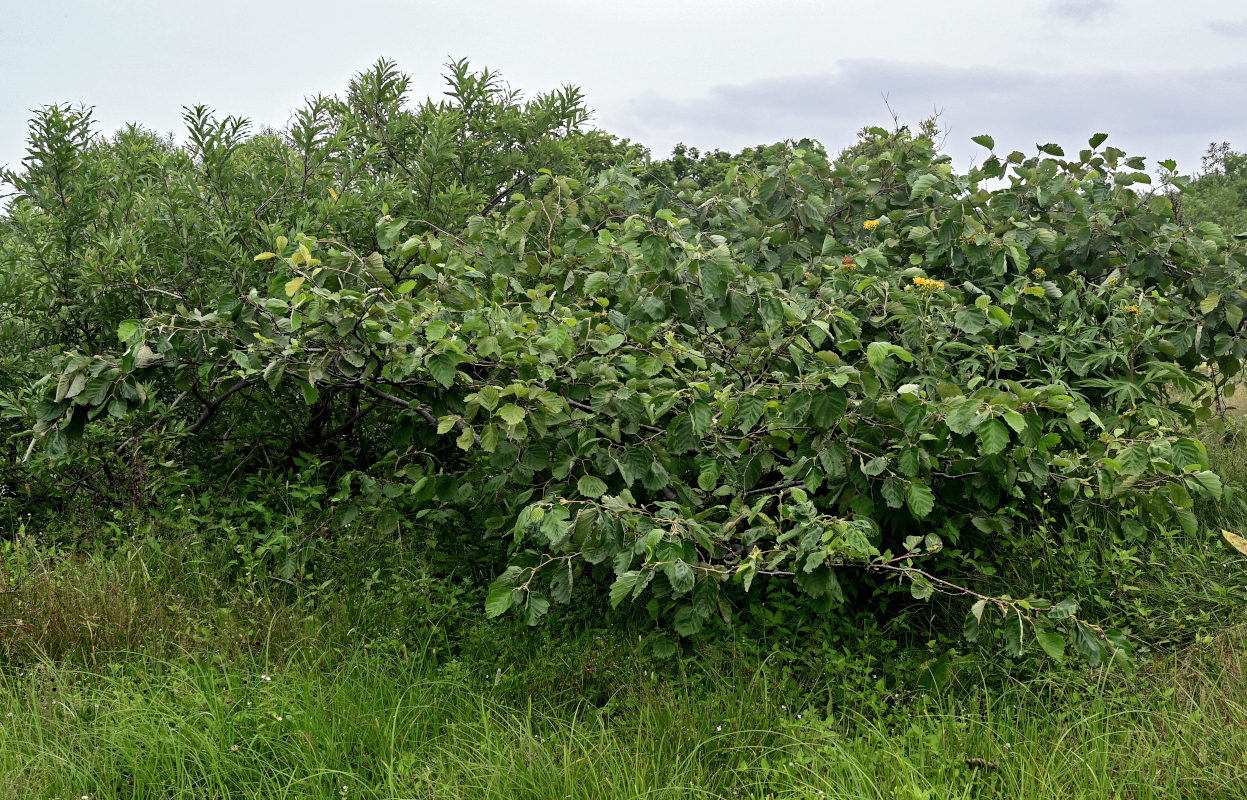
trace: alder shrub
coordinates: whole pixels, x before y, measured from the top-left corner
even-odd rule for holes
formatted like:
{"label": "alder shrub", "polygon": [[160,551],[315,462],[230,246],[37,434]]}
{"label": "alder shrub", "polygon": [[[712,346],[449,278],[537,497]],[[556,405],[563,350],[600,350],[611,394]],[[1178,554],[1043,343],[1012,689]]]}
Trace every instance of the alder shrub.
{"label": "alder shrub", "polygon": [[[1169,162],[1155,191],[1143,163],[1095,138],[1074,158],[1047,144],[1035,155],[996,155],[991,137],[975,137],[991,155],[963,175],[924,138],[872,128],[861,145],[834,161],[813,141],[749,150],[711,182],[690,175],[669,186],[656,170],[623,165],[576,177],[538,170],[526,190],[457,225],[380,211],[367,246],[332,230],[290,228],[252,258],[269,271],[268,284],[214,303],[123,321],[112,351],[65,353],[46,380],[35,432],[55,458],[87,421],[143,414],[162,418],[168,436],[203,437],[222,408],[250,419],[352,397],[342,419],[368,418],[382,430],[373,461],[342,471],[335,485],[338,519],[370,521],[383,533],[434,519],[509,542],[510,560],[487,593],[486,614],[522,613],[532,623],[579,592],[608,591],[611,604],[644,603],[654,618],[684,638],[731,620],[734,604],[764,581],[790,583],[819,615],[900,587],[921,600],[939,592],[963,597],[969,639],[990,626],[1015,655],[1030,641],[1057,660],[1070,648],[1092,662],[1129,657],[1124,635],[1080,619],[1074,599],[1017,598],[980,591],[982,572],[1006,561],[1039,519],[1080,527],[1089,536],[1198,535],[1194,499],[1227,493],[1193,430],[1241,368],[1245,254],[1213,224],[1181,229],[1165,193],[1176,180]],[[200,404],[169,402],[214,386]]]}

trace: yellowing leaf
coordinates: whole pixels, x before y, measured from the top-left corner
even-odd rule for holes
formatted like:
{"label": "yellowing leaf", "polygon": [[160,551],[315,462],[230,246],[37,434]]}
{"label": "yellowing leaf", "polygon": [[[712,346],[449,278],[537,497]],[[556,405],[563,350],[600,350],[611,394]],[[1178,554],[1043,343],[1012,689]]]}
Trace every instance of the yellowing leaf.
{"label": "yellowing leaf", "polygon": [[1222,529],[1221,534],[1227,543],[1236,550],[1244,555],[1247,555],[1247,539],[1238,535]]}
{"label": "yellowing leaf", "polygon": [[277,257],[275,253],[271,252],[262,252],[254,257],[253,261],[263,261],[271,259]]}
{"label": "yellowing leaf", "polygon": [[306,279],[303,276],[299,276],[285,283],[284,290],[288,297],[293,297],[298,291],[304,283]]}
{"label": "yellowing leaf", "polygon": [[328,187],[328,192],[336,202],[339,198],[339,195],[332,187]]}

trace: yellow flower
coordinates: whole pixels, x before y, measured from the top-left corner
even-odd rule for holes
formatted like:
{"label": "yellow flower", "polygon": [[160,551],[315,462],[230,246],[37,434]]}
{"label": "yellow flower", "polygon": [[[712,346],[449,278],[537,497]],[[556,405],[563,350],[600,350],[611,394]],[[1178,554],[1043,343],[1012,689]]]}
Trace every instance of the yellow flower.
{"label": "yellow flower", "polygon": [[913,285],[917,287],[919,291],[926,293],[932,293],[946,289],[946,284],[944,281],[934,280],[922,277],[913,277]]}
{"label": "yellow flower", "polygon": [[873,220],[867,220],[863,222],[863,228],[867,230],[874,230],[880,224],[881,220],[879,219],[875,219]]}
{"label": "yellow flower", "polygon": [[989,353],[993,353],[997,350],[994,346],[988,345],[987,344],[986,349]]}
{"label": "yellow flower", "polygon": [[1036,268],[1032,270],[1032,274],[1037,278],[1042,278],[1046,276],[1045,270],[1041,268]]}
{"label": "yellow flower", "polygon": [[852,255],[845,255],[841,260],[841,266],[846,270],[854,270],[858,266]]}
{"label": "yellow flower", "polygon": [[1135,305],[1129,305],[1124,308],[1124,311],[1127,313],[1136,316],[1138,316],[1140,312],[1140,308]]}

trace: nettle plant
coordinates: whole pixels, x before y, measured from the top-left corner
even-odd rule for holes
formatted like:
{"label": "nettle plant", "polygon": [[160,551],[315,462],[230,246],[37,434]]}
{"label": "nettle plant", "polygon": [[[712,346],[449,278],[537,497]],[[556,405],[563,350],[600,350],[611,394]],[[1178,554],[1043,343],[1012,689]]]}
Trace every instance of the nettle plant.
{"label": "nettle plant", "polygon": [[201,434],[224,405],[275,408],[353,396],[349,412],[385,422],[385,451],[372,466],[340,478],[338,500],[344,518],[373,513],[382,532],[450,508],[483,536],[509,536],[511,561],[487,592],[488,615],[517,611],[534,623],[581,584],[608,591],[611,603],[639,602],[682,637],[731,618],[734,599],[763,581],[790,581],[819,613],[900,585],[920,599],[942,592],[968,599],[967,637],[991,626],[1015,655],[1031,640],[1057,660],[1071,647],[1091,662],[1129,658],[1124,636],[1078,618],[1076,603],[978,593],[982,565],[1001,561],[1040,516],[1139,537],[1159,528],[1197,534],[1193,500],[1226,492],[1192,430],[1241,366],[1246,257],[1212,224],[1184,231],[1138,160],[1094,138],[1075,159],[1048,144],[1035,156],[993,154],[963,176],[923,138],[873,129],[864,144],[835,163],[809,140],[752,151],[711,185],[687,177],[672,188],[621,167],[587,181],[543,173],[521,194],[452,231],[385,214],[375,223],[376,250],[351,249],[326,232],[293,232],[254,257],[271,265],[271,285],[208,309],[186,309],[120,325],[118,354],[66,355],[47,384],[36,433],[56,450],[82,421],[142,409],[153,394],[215,388],[191,417],[160,407],[181,434]]}

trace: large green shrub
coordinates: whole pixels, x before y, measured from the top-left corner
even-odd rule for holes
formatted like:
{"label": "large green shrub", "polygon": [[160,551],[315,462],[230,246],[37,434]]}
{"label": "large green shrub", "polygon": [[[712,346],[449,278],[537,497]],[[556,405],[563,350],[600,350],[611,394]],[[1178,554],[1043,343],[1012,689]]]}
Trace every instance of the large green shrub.
{"label": "large green shrub", "polygon": [[[162,436],[185,441],[186,459],[238,466],[257,452],[308,452],[339,459],[334,501],[341,524],[365,518],[387,533],[401,526],[459,526],[463,559],[479,537],[508,537],[512,556],[487,597],[489,615],[517,609],[533,623],[584,585],[646,604],[652,615],[685,637],[732,616],[733,599],[762,580],[791,582],[818,614],[901,586],[919,600],[939,591],[968,597],[967,636],[990,624],[1015,653],[1030,639],[1059,659],[1069,642],[1092,662],[1124,650],[1124,638],[1077,618],[1075,602],[990,595],[978,589],[1041,518],[1096,536],[1198,531],[1193,498],[1226,492],[1192,431],[1243,358],[1243,256],[1214,224],[1184,231],[1138,160],[1094,138],[1075,159],[1048,144],[1036,155],[994,155],[963,176],[922,137],[873,129],[862,144],[834,163],[815,142],[778,144],[713,164],[713,178],[620,164],[593,175],[580,164],[611,165],[630,151],[572,135],[570,116],[557,147],[543,137],[522,152],[556,154],[477,177],[478,189],[456,200],[457,177],[406,169],[390,149],[421,135],[426,151],[440,140],[400,106],[373,102],[353,85],[348,120],[371,138],[356,152],[331,136],[309,163],[345,152],[321,177],[323,191],[288,200],[291,212],[228,240],[248,260],[211,263],[258,280],[254,288],[117,321],[118,347],[70,347],[47,376],[35,431],[55,460],[89,421],[143,414]],[[456,148],[490,164],[499,145],[469,124]],[[523,121],[507,112],[491,131]]]}

